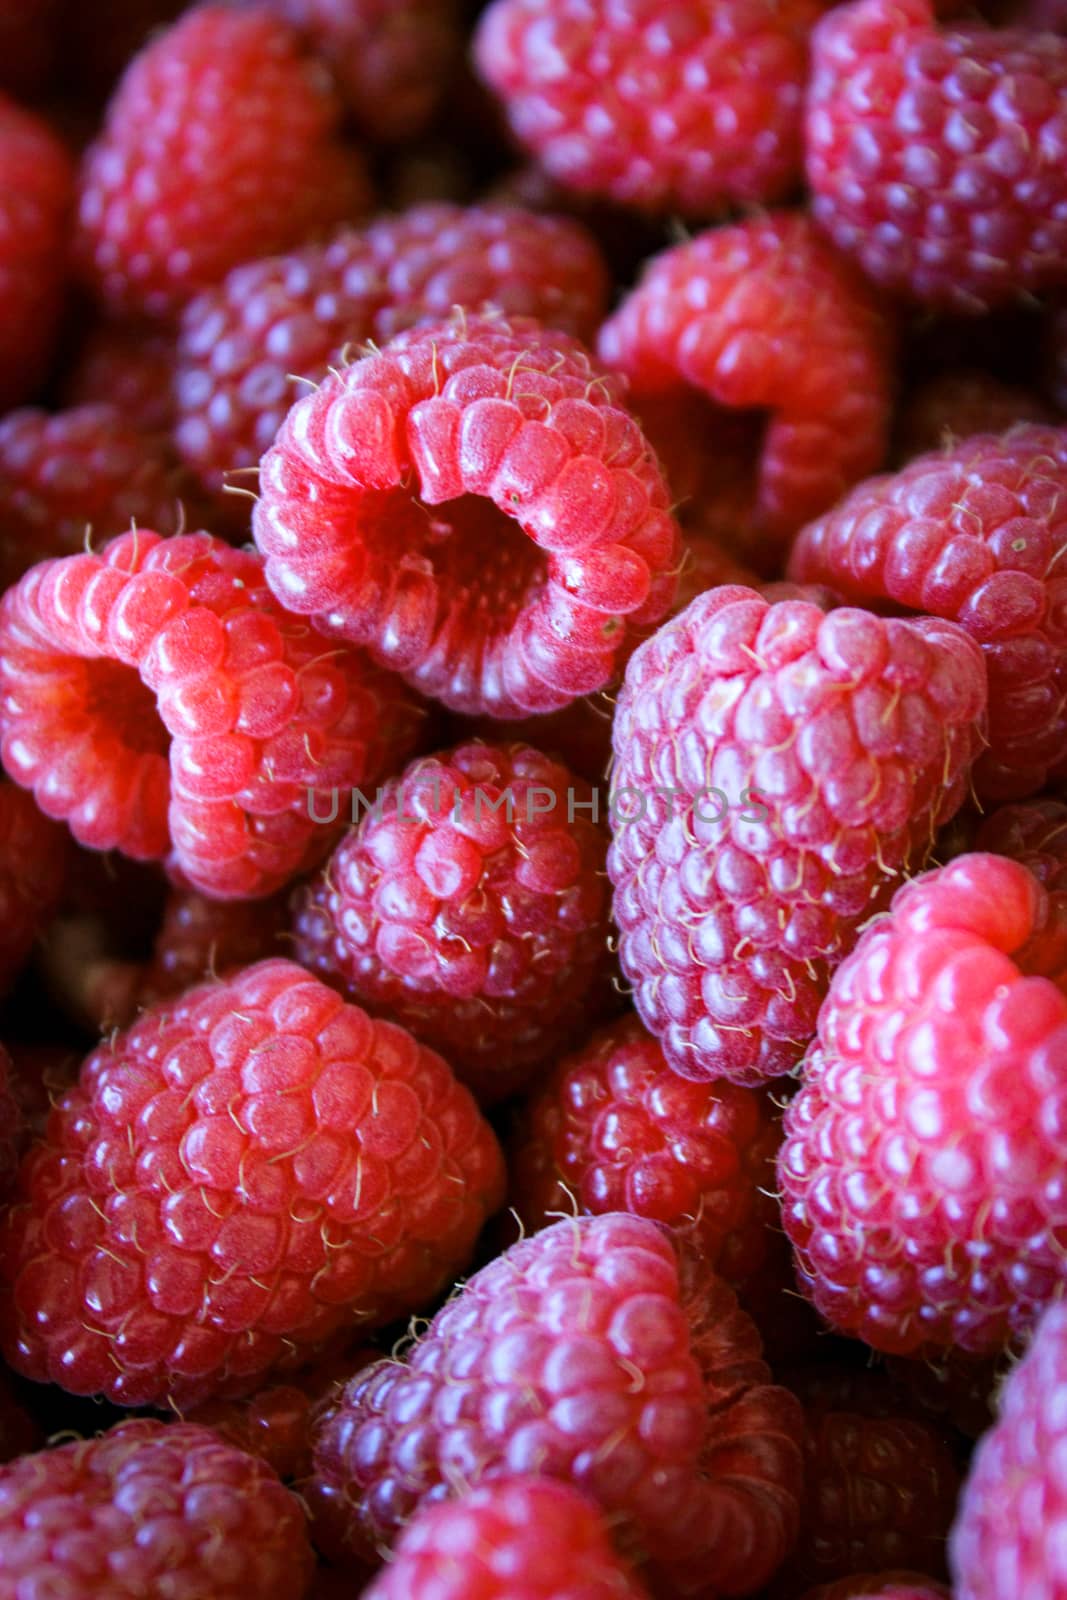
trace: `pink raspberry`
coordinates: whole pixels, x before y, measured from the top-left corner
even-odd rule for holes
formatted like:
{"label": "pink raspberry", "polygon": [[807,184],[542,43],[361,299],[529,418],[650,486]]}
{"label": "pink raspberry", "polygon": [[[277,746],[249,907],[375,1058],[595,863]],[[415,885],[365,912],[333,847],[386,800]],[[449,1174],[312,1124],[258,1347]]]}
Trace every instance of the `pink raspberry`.
{"label": "pink raspberry", "polygon": [[[891,404],[889,348],[886,323],[872,292],[803,215],[780,212],[702,234],[655,257],[599,336],[599,354],[629,378],[635,406],[665,460],[674,493],[689,496],[698,528],[724,537],[734,524],[733,542],[764,568],[774,565],[773,554],[805,521],[832,506],[850,484],[877,468],[884,459]],[[721,502],[726,502],[715,521],[707,521],[704,501]]]}
{"label": "pink raspberry", "polygon": [[983,648],[989,680],[989,746],[975,768],[975,789],[984,800],[1019,798],[1043,788],[1050,770],[1067,759],[1067,574],[1059,558],[1067,538],[1067,430],[1021,425],[1002,437],[977,436],[950,449],[921,457],[897,473],[861,484],[827,515],[803,530],[793,549],[788,571],[797,581],[826,583],[850,603],[894,606],[953,620]]}
{"label": "pink raspberry", "polygon": [[0,782],[0,997],[7,993],[26,961],[36,939],[58,907],[65,880],[68,858],[67,840],[64,831],[42,814],[32,797],[12,783]]}
{"label": "pink raspberry", "polygon": [[135,419],[142,432],[168,434],[174,425],[174,403],[171,391],[175,354],[175,339],[171,330],[154,325],[103,321],[91,327],[63,378],[61,388],[63,403],[70,408],[105,403],[113,405],[121,414]]}
{"label": "pink raspberry", "polygon": [[524,319],[469,317],[460,312],[452,320],[402,333],[379,354],[358,361],[295,404],[262,464],[253,528],[273,591],[288,609],[310,616],[321,633],[359,643],[429,696],[467,714],[514,718],[556,709],[608,683],[638,630],[655,624],[671,607],[679,538],[668,510],[668,492],[648,442],[618,400],[621,385],[601,372],[577,341]]}
{"label": "pink raspberry", "polygon": [[290,248],[362,210],[369,195],[358,154],[338,140],[341,106],[322,67],[302,55],[297,34],[265,12],[210,4],[196,7],[152,41],[130,63],[110,103],[103,133],[82,159],[77,250],[83,277],[108,309],[122,314],[167,316],[241,262]]}
{"label": "pink raspberry", "polygon": [[785,1226],[796,1248],[800,1283],[831,1325],[890,1353],[911,1354],[955,1346],[980,1354],[995,1352],[1028,1327],[1065,1281],[1060,1237],[1067,1220],[1061,1177],[1067,1100],[1067,978],[1061,929],[1049,929],[1046,891],[1025,866],[994,855],[972,853],[905,885],[834,976],[797,1096],[788,1107],[778,1169]]}
{"label": "pink raspberry", "polygon": [[395,1556],[383,1574],[364,1592],[363,1600],[521,1600],[559,1600],[572,1595],[581,1600],[647,1600],[647,1593],[615,1553],[604,1519],[593,1501],[568,1484],[534,1476],[520,1476],[488,1483],[455,1502],[430,1506],[418,1514],[399,1539]]}
{"label": "pink raspberry", "polygon": [[327,244],[306,246],[290,254],[239,266],[219,285],[196,298],[184,311],[175,375],[176,443],[185,460],[212,490],[221,486],[228,472],[254,466],[272,443],[292,403],[368,340],[381,344],[420,319],[447,317],[457,304],[473,310],[495,306],[510,315],[530,315],[580,337],[592,337],[606,307],[610,284],[597,244],[579,223],[505,207],[426,204],[395,217],[383,217],[361,230],[347,229]]}
{"label": "pink raspberry", "polygon": [[636,652],[629,665],[614,724],[614,836],[608,859],[623,970],[634,986],[637,1009],[676,1072],[695,1081],[725,1077],[751,1084],[792,1070],[812,1035],[827,978],[895,877],[921,864],[940,825],[959,808],[979,741],[985,690],[981,653],[960,629],[938,620],[884,620],[847,607],[829,613],[801,600],[770,604],[752,590],[727,586],[702,594]]}
{"label": "pink raspberry", "polygon": [[944,1585],[918,1573],[896,1572],[857,1575],[809,1590],[802,1600],[952,1600],[949,1591]]}
{"label": "pink raspberry", "polygon": [[60,1593],[67,1600],[138,1600],[147,1595],[211,1595],[213,1600],[300,1600],[310,1581],[313,1559],[299,1503],[264,1464],[197,1426],[144,1419],[126,1422],[107,1433],[23,1457],[0,1470],[0,1591],[6,1598]]}
{"label": "pink raspberry", "polygon": [[6,1358],[18,1372],[78,1394],[102,1393],[123,1405],[188,1405],[217,1396],[255,1392],[271,1374],[304,1366],[340,1331],[359,1329],[405,1314],[433,1297],[469,1259],[478,1231],[503,1194],[502,1158],[491,1131],[441,1058],[392,1023],[374,1022],[289,961],[267,961],[148,1010],[128,1032],[112,1036],[85,1061],[78,1084],[59,1100],[44,1141],[26,1157],[0,1239],[0,1327]]}
{"label": "pink raspberry", "polygon": [[726,0],[559,0],[494,0],[480,21],[474,43],[474,59],[483,78],[501,98],[513,131],[554,178],[567,186],[649,211],[708,218],[730,202],[765,203],[782,198],[796,186],[801,166],[801,105],[808,68],[808,36],[823,7],[822,0],[753,0],[744,6]]}
{"label": "pink raspberry", "polygon": [[330,650],[273,602],[255,552],[237,551],[204,533],[166,539],[139,529],[110,542],[101,553],[45,562],[32,569],[0,604],[0,746],[8,773],[33,793],[46,814],[67,822],[78,841],[96,850],[119,849],[138,859],[158,859],[169,850],[190,884],[221,898],[265,896],[323,856],[331,837],[312,817],[308,794],[320,785],[368,783],[412,742],[414,714],[391,680],[346,648]]}
{"label": "pink raspberry", "polygon": [[759,1588],[783,1560],[796,1531],[800,1483],[799,1412],[793,1396],[769,1385],[755,1330],[727,1286],[694,1257],[680,1255],[669,1234],[647,1219],[611,1214],[564,1221],[514,1246],[476,1274],[436,1317],[404,1361],[383,1360],[356,1377],[320,1420],[314,1440],[315,1475],[304,1488],[322,1548],[359,1554],[393,1542],[414,1512],[450,1497],[460,1483],[473,1488],[528,1472],[574,1484],[600,1504],[628,1549],[650,1561],[667,1592],[742,1595]]}
{"label": "pink raspberry", "polygon": [[490,745],[477,741],[417,761],[386,787],[296,904],[294,953],[297,961],[371,1010],[399,1022],[445,1057],[484,1103],[523,1088],[536,1068],[586,1026],[606,976],[609,917],[605,876],[606,832],[591,819],[597,803],[587,785],[539,751],[524,745]]}
{"label": "pink raspberry", "polygon": [[0,412],[31,398],[45,377],[59,331],[65,285],[68,223],[73,199],[74,174],[70,155],[45,121],[0,94]]}
{"label": "pink raspberry", "polygon": [[895,429],[897,458],[903,462],[935,450],[951,450],[956,443],[978,434],[1004,433],[1018,422],[1052,423],[1052,414],[1033,391],[1018,384],[1009,384],[981,370],[960,368],[940,372],[912,390],[899,409]]}
{"label": "pink raspberry", "polygon": [[972,26],[937,28],[930,0],[861,0],[835,9],[815,28],[806,124],[808,180],[814,193],[814,213],[842,250],[854,257],[876,283],[928,305],[972,312],[1066,281],[1067,270],[1067,42],[1050,34]]}
{"label": "pink raspberry", "polygon": [[1059,1466],[1065,1446],[1064,1395],[1067,1378],[1067,1306],[1053,1305],[1042,1316],[1024,1358],[1011,1373],[1001,1392],[998,1419],[979,1443],[964,1490],[950,1546],[950,1558],[957,1600],[1055,1600],[1063,1593],[1063,1531],[1067,1521],[1067,1499]]}

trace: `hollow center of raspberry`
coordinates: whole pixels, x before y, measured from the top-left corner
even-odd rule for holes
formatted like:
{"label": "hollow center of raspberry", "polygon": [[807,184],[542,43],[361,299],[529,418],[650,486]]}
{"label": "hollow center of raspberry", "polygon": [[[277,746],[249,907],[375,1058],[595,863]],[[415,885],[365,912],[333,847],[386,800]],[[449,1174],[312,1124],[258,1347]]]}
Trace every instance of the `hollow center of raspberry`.
{"label": "hollow center of raspberry", "polygon": [[127,749],[136,754],[166,754],[169,748],[169,736],[157,713],[155,699],[133,668],[121,663],[108,660],[92,660],[84,663],[86,671],[85,711],[88,719],[105,727]]}

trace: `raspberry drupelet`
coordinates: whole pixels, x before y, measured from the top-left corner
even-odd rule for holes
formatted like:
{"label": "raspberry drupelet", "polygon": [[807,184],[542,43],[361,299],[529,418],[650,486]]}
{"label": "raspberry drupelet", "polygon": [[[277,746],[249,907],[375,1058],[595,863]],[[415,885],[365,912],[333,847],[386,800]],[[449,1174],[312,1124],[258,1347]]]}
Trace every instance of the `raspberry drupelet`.
{"label": "raspberry drupelet", "polygon": [[725,586],[701,595],[633,655],[618,702],[614,731],[616,805],[609,861],[623,970],[634,986],[636,1008],[675,1071],[694,1080],[725,1078],[750,1085],[794,1069],[814,1031],[825,982],[895,878],[921,864],[940,825],[959,808],[978,746],[985,699],[984,669],[978,647],[950,622],[883,619],[845,607],[828,614],[805,600],[769,603],[749,588]]}
{"label": "raspberry drupelet", "polygon": [[266,578],[283,606],[310,618],[323,634],[357,643],[428,696],[466,714],[513,718],[554,710],[605,686],[621,666],[627,646],[667,613],[674,597],[679,561],[679,532],[668,511],[669,494],[650,446],[620,400],[622,381],[604,373],[577,341],[525,318],[473,317],[460,312],[447,322],[418,327],[335,375],[294,405],[261,466],[253,535],[266,560]]}
{"label": "raspberry drupelet", "polygon": [[467,1264],[480,1226],[503,1198],[503,1163],[495,1137],[442,1059],[392,1023],[373,1021],[292,963],[275,959],[147,1010],[132,1028],[101,1045],[83,1065],[79,1083],[58,1100],[45,1139],[25,1158],[0,1241],[0,1326],[6,1358],[23,1375],[128,1405],[193,1405],[213,1397],[256,1392],[272,1374],[305,1366],[343,1330],[355,1333],[423,1306]]}
{"label": "raspberry drupelet", "polygon": [[974,313],[1067,280],[1067,41],[1048,33],[951,23],[938,27],[930,0],[858,0],[831,10],[814,31],[806,119],[806,161],[815,217],[877,284],[927,305]]}
{"label": "raspberry drupelet", "polygon": [[818,1038],[805,1061],[801,1089],[787,1110],[779,1166],[784,1224],[796,1248],[799,1282],[831,1325],[888,1353],[906,1355],[955,1347],[978,1354],[994,1353],[1028,1330],[1045,1303],[1063,1291],[1062,1234],[1067,1218],[1062,1179],[1067,1073],[1067,962],[1061,917],[1050,919],[1047,893],[1026,866],[995,855],[974,853],[925,874],[897,891],[889,914],[870,927],[836,974],[820,1015]]}
{"label": "raspberry drupelet", "polygon": [[796,1532],[800,1474],[800,1413],[793,1395],[770,1385],[756,1331],[725,1284],[648,1219],[611,1214],[562,1222],[514,1246],[472,1277],[413,1347],[406,1361],[381,1361],[357,1376],[320,1418],[314,1438],[315,1473],[304,1487],[319,1547],[352,1558],[393,1543],[412,1513],[452,1496],[461,1483],[474,1489],[524,1472],[571,1483],[600,1503],[628,1554],[648,1561],[666,1593],[699,1593],[705,1600],[755,1591],[780,1565]]}
{"label": "raspberry drupelet", "polygon": [[47,372],[59,331],[66,274],[67,234],[74,193],[74,173],[71,156],[46,122],[0,94],[0,411],[33,398]]}
{"label": "raspberry drupelet", "polygon": [[[264,11],[211,4],[196,7],[152,41],[130,63],[108,107],[104,129],[82,161],[76,249],[82,275],[107,310],[126,315],[170,316],[199,290],[218,281],[241,262],[290,248],[362,212],[369,196],[359,154],[339,141],[341,106],[324,66],[303,54],[297,33]],[[228,112],[239,107],[239,125]]]}
{"label": "raspberry drupelet", "polygon": [[1067,429],[1022,424],[1001,436],[982,435],[915,460],[898,473],[876,477],[858,487],[830,512],[803,530],[793,548],[788,571],[797,581],[825,583],[851,604],[897,607],[953,620],[982,647],[989,679],[989,746],[975,766],[974,783],[980,800],[1018,799],[1043,789],[1050,772],[1067,759],[1067,570],[1062,559],[1067,542]]}
{"label": "raspberry drupelet", "polygon": [[[778,212],[703,233],[654,257],[599,336],[601,358],[629,378],[633,405],[663,456],[674,492],[691,500],[697,529],[730,540],[745,558],[774,571],[781,544],[810,518],[833,505],[847,487],[883,464],[891,409],[890,341],[886,320],[871,290],[802,214]],[[705,502],[720,508],[708,519]]]}
{"label": "raspberry drupelet", "polygon": [[144,1419],[125,1422],[107,1433],[26,1456],[0,1469],[0,1593],[6,1598],[61,1593],[65,1600],[140,1600],[146,1595],[211,1595],[212,1600],[303,1600],[314,1564],[301,1506],[267,1466],[201,1427]]}
{"label": "raspberry drupelet", "polygon": [[724,0],[559,0],[494,0],[475,33],[474,58],[481,75],[501,99],[513,132],[555,179],[566,186],[646,211],[708,218],[732,202],[766,203],[785,197],[800,177],[802,104],[811,28],[823,9],[822,0],[756,0],[743,6]]}
{"label": "raspberry drupelet", "polygon": [[484,1485],[455,1502],[431,1506],[417,1514],[400,1538],[390,1566],[364,1591],[364,1600],[526,1600],[647,1600],[647,1592],[615,1552],[606,1523],[596,1504],[569,1484],[533,1476],[519,1476]]}
{"label": "raspberry drupelet", "polygon": [[15,785],[0,781],[0,999],[7,993],[28,957],[35,940],[58,907],[65,880],[69,851],[65,831],[43,815],[31,796]]}
{"label": "raspberry drupelet", "polygon": [[447,317],[457,305],[473,310],[494,306],[510,315],[529,315],[579,337],[592,338],[606,308],[611,282],[596,242],[580,223],[564,218],[541,216],[503,205],[470,207],[428,203],[357,229],[346,229],[327,242],[235,268],[221,284],[197,297],[183,312],[174,382],[177,417],[174,440],[184,459],[210,489],[218,489],[228,473],[254,466],[272,443],[292,403],[369,340],[381,345],[416,321]]}
{"label": "raspberry drupelet", "polygon": [[417,761],[388,785],[296,902],[294,955],[299,962],[370,1010],[396,1020],[443,1055],[484,1104],[522,1089],[539,1067],[594,1019],[603,1001],[608,972],[609,900],[605,868],[607,833],[592,819],[597,802],[589,785],[531,746],[471,742]]}
{"label": "raspberry drupelet", "polygon": [[76,840],[96,850],[118,849],[140,860],[171,856],[189,884],[220,898],[257,898],[271,893],[327,852],[332,835],[312,817],[307,794],[319,785],[349,787],[373,780],[412,747],[418,717],[399,684],[349,648],[329,649],[305,624],[282,611],[266,588],[259,558],[202,533],[166,538],[138,529],[110,542],[102,552],[43,562],[31,570],[0,602],[0,747],[9,775],[33,792],[45,814],[67,822]]}

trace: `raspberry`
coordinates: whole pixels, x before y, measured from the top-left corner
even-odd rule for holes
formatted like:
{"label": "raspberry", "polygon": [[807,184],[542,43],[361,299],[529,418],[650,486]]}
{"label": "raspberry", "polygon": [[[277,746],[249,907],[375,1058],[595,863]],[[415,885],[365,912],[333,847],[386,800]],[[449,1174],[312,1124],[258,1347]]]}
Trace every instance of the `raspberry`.
{"label": "raspberry", "polygon": [[594,1503],[568,1484],[529,1475],[488,1483],[457,1502],[428,1506],[402,1534],[391,1566],[364,1592],[363,1600],[521,1600],[557,1600],[580,1593],[581,1600],[643,1600],[647,1593],[627,1570],[613,1549],[604,1520]]}
{"label": "raspberry", "polygon": [[455,711],[512,718],[557,709],[609,682],[634,631],[656,623],[671,607],[678,556],[678,532],[667,511],[667,491],[649,445],[618,401],[619,384],[602,373],[576,341],[527,321],[459,315],[400,335],[381,354],[358,361],[295,404],[262,465],[253,529],[272,589],[287,608],[310,616],[321,632],[366,645],[376,659]]}
{"label": "raspberry", "polygon": [[[6,1463],[39,1447],[43,1442],[37,1425],[22,1406],[5,1377],[0,1372],[0,1463]],[[2,1565],[0,1565],[0,1577],[2,1577]]]}
{"label": "raspberry", "polygon": [[12,783],[0,782],[0,998],[9,990],[28,957],[35,940],[56,910],[63,890],[68,858],[67,841],[63,831],[41,813],[31,797]]}
{"label": "raspberry", "polygon": [[567,186],[649,211],[708,217],[730,202],[768,203],[791,192],[801,168],[801,105],[808,67],[808,36],[823,7],[822,0],[754,0],[743,7],[728,0],[553,0],[494,0],[475,34],[474,57],[481,75],[502,100],[514,133],[554,178]]}
{"label": "raspberry", "polygon": [[1021,385],[1006,383],[981,370],[955,369],[939,373],[914,389],[902,407],[896,423],[896,457],[903,462],[936,449],[950,450],[957,442],[979,434],[1004,433],[1018,422],[1051,423],[1051,414],[1034,393]]}
{"label": "raspberry", "polygon": [[814,194],[813,212],[842,250],[852,255],[875,282],[924,304],[972,313],[1067,279],[1067,42],[1048,34],[973,26],[938,29],[929,0],[860,0],[834,9],[814,31],[807,113],[807,175]]}
{"label": "raspberry", "polygon": [[150,43],[132,60],[109,106],[104,131],[82,160],[77,251],[83,277],[108,309],[123,314],[169,315],[240,262],[290,248],[362,209],[369,197],[357,153],[338,142],[340,106],[321,67],[301,55],[298,38],[287,26],[259,10],[236,11],[219,4],[199,6]]}
{"label": "raspberry", "polygon": [[217,1396],[255,1392],[270,1374],[305,1365],[337,1332],[387,1321],[431,1299],[469,1258],[478,1229],[502,1196],[503,1165],[494,1137],[444,1063],[392,1023],[374,1022],[290,962],[270,960],[151,1009],[130,1029],[98,1047],[52,1115],[47,1140],[27,1156],[4,1228],[0,1268],[7,1290],[0,1312],[5,1355],[18,1372],[76,1393],[104,1393],[119,1404],[188,1405]]}
{"label": "raspberry", "polygon": [[971,1356],[964,1351],[948,1350],[934,1359],[914,1360],[904,1357],[889,1357],[886,1365],[894,1377],[907,1387],[912,1401],[921,1413],[942,1424],[947,1420],[964,1437],[976,1441],[991,1424],[995,1396],[1005,1358],[995,1359]]}
{"label": "raspberry", "polygon": [[185,460],[213,490],[229,471],[254,466],[272,443],[292,403],[364,340],[383,343],[419,318],[448,316],[456,304],[472,309],[496,305],[510,315],[531,315],[580,337],[591,337],[603,314],[609,293],[609,278],[595,241],[578,223],[501,206],[471,207],[429,203],[286,255],[241,266],[187,307],[183,319],[175,378],[177,410],[176,443]]}
{"label": "raspberry", "polygon": [[110,542],[101,553],[45,562],[32,569],[0,604],[0,720],[4,766],[49,815],[67,822],[78,841],[96,850],[117,848],[139,859],[160,859],[169,848],[190,884],[221,898],[266,896],[323,855],[331,835],[312,818],[308,795],[318,785],[368,782],[410,742],[411,716],[394,686],[350,649],[330,650],[272,601],[254,552],[236,551],[204,533],[165,539],[139,529]]}
{"label": "raspberry", "polygon": [[[698,519],[703,501],[725,501],[724,511],[702,530],[726,537],[731,521],[743,555],[764,564],[805,521],[834,504],[848,486],[882,464],[891,409],[888,330],[872,292],[823,240],[806,217],[783,212],[708,231],[655,257],[599,336],[600,357],[630,378],[634,404],[671,471],[672,460],[690,463],[684,481],[676,468],[671,487],[694,498]],[[728,420],[732,431],[719,437]]]}
{"label": "raspberry", "polygon": [[73,199],[74,175],[70,156],[46,122],[0,95],[0,412],[29,399],[45,377],[58,334],[63,300],[68,219]]}
{"label": "raspberry", "polygon": [[299,962],[367,1007],[404,1025],[426,1044],[441,1051],[483,1103],[514,1092],[589,1019],[590,1001],[606,974],[609,925],[604,866],[607,836],[590,818],[596,803],[587,785],[531,746],[491,746],[478,741],[417,761],[385,789],[296,904],[294,955]]}
{"label": "raspberry", "polygon": [[6,1598],[61,1593],[65,1600],[139,1600],[148,1594],[212,1595],[212,1600],[300,1600],[310,1580],[313,1562],[300,1505],[263,1463],[219,1440],[205,1428],[144,1419],[127,1422],[101,1436],[24,1457],[0,1470],[0,1591]]}
{"label": "raspberry", "polygon": [[1067,757],[1067,582],[1059,557],[1067,538],[1067,431],[1023,424],[1002,437],[977,436],[948,451],[922,456],[895,475],[875,478],[857,488],[832,511],[802,532],[791,555],[789,574],[802,582],[824,582],[851,603],[893,605],[954,620],[983,648],[989,679],[989,747],[977,764],[973,781],[982,799],[1017,799],[1043,788],[1049,771]]}
{"label": "raspberry", "polygon": [[1067,1096],[1067,972],[1058,928],[1045,948],[1046,893],[1025,866],[990,854],[971,854],[906,884],[835,975],[798,1093],[785,1114],[786,1136],[778,1159],[784,1223],[797,1251],[799,1280],[830,1324],[890,1353],[915,1354],[955,1345],[979,1354],[994,1353],[1027,1328],[1064,1281],[1060,1234],[1067,1220],[1061,1181]]}
{"label": "raspberry", "polygon": [[627,1547],[649,1558],[667,1581],[681,1588],[698,1574],[702,1597],[755,1591],[781,1562],[795,1533],[799,1474],[799,1413],[793,1396],[769,1385],[755,1330],[727,1286],[694,1258],[680,1257],[668,1234],[647,1219],[610,1214],[565,1221],[518,1244],[477,1273],[437,1316],[404,1363],[389,1359],[366,1369],[323,1414],[314,1437],[315,1474],[303,1490],[327,1548],[365,1554],[393,1540],[414,1511],[448,1497],[460,1481],[472,1487],[527,1472],[572,1483],[602,1505]]}
{"label": "raspberry", "polygon": [[1025,865],[1048,891],[1050,912],[1054,912],[1062,900],[1067,908],[1067,805],[1050,799],[1000,807],[983,820],[975,834],[972,849],[1002,855]]}
{"label": "raspberry", "polygon": [[726,586],[701,595],[636,652],[629,665],[614,724],[615,831],[608,859],[623,970],[634,986],[637,1009],[675,1072],[695,1080],[725,1077],[750,1085],[793,1069],[813,1031],[828,975],[896,876],[920,864],[940,824],[960,807],[986,695],[978,647],[949,622],[885,620],[846,607],[829,613],[801,600],[770,604],[750,589]]}
{"label": "raspberry", "polygon": [[1001,1393],[998,1419],[979,1443],[963,1493],[949,1551],[957,1600],[1056,1600],[1063,1592],[1062,1546],[1067,1510],[1060,1464],[1065,1433],[1063,1410],[1064,1383],[1067,1378],[1067,1308],[1056,1304],[1042,1316],[1027,1353],[1009,1377]]}
{"label": "raspberry", "polygon": [[0,586],[8,588],[39,560],[75,553],[138,524],[168,535],[179,530],[183,522],[180,481],[161,449],[113,405],[95,404],[53,414],[30,408],[15,411],[0,419]]}
{"label": "raspberry", "polygon": [[102,322],[89,330],[72,364],[67,368],[62,385],[63,403],[69,407],[109,403],[125,416],[134,417],[143,432],[168,434],[175,423],[175,408],[171,392],[172,376],[175,360],[175,341],[172,331],[152,325]]}
{"label": "raspberry", "polygon": [[947,1587],[920,1574],[899,1571],[857,1575],[810,1590],[803,1596],[803,1600],[952,1600]]}

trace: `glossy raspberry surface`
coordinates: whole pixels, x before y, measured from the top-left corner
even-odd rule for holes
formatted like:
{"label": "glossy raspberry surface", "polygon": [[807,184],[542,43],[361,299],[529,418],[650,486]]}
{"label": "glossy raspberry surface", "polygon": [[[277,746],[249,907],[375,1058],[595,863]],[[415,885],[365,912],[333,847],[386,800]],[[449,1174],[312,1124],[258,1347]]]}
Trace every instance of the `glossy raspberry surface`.
{"label": "glossy raspberry surface", "polygon": [[45,121],[0,94],[0,407],[5,408],[31,400],[46,373],[59,333],[69,217],[73,200],[74,176],[70,155]]}
{"label": "glossy raspberry surface", "polygon": [[668,492],[648,442],[619,401],[620,389],[573,339],[525,319],[472,317],[460,312],[448,322],[418,327],[332,377],[294,405],[262,464],[253,529],[270,585],[284,606],[311,619],[321,633],[358,643],[424,693],[463,713],[512,718],[556,709],[607,684],[638,629],[654,625],[672,605],[678,561],[678,531],[668,511]]}
{"label": "glossy raspberry surface", "polygon": [[63,831],[41,813],[32,797],[11,783],[0,781],[0,995],[9,989],[30,954],[35,938],[47,925],[61,898],[68,860],[67,840]]}
{"label": "glossy raspberry surface", "polygon": [[609,859],[622,965],[644,1024],[661,1042],[669,1066],[687,1078],[754,1083],[792,1070],[811,1036],[828,976],[897,876],[922,864],[938,826],[959,808],[976,751],[985,693],[981,653],[958,627],[934,620],[887,620],[845,607],[828,614],[803,600],[769,603],[752,590],[727,586],[703,594],[638,650],[629,664],[614,723],[616,813]]}

